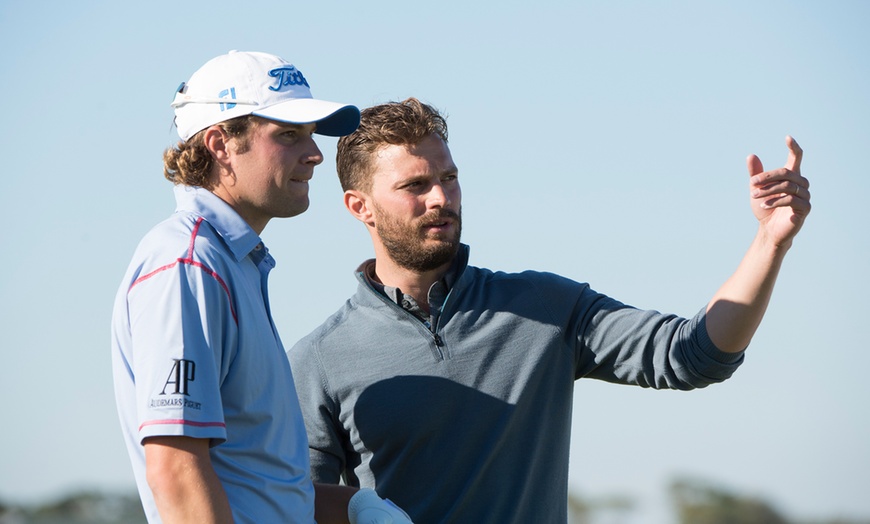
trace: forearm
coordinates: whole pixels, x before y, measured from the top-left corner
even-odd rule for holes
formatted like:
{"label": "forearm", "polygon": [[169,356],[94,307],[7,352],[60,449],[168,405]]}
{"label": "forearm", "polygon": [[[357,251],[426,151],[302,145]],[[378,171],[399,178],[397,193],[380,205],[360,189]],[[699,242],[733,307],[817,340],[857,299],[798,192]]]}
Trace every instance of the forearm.
{"label": "forearm", "polygon": [[163,522],[168,524],[187,523],[232,524],[233,518],[227,497],[219,480],[211,465],[208,455],[208,443],[199,439],[192,439],[181,437],[155,437],[147,440],[145,446],[147,479]]}
{"label": "forearm", "polygon": [[317,483],[315,483],[315,519],[318,524],[346,524],[349,522],[348,517],[348,504],[352,496],[356,493],[357,489],[347,486]]}
{"label": "forearm", "polygon": [[711,340],[721,350],[727,352],[738,352],[746,348],[754,335],[767,309],[782,262],[791,242],[786,245],[777,245],[766,238],[761,228],[734,273],[718,290],[707,306],[706,327]]}
{"label": "forearm", "polygon": [[315,519],[318,524],[413,524],[409,517],[403,510],[387,499],[382,499],[373,489],[367,488],[358,489],[347,486],[315,483]]}

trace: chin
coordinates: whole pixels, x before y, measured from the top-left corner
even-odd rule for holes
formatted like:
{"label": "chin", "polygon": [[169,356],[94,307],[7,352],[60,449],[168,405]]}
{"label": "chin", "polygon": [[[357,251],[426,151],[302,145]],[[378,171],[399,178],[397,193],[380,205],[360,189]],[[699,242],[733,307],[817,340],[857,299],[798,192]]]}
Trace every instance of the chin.
{"label": "chin", "polygon": [[283,218],[288,218],[300,215],[301,214],[308,210],[309,206],[309,202],[305,202],[304,205],[298,204],[289,209],[288,208],[283,215],[279,215]]}

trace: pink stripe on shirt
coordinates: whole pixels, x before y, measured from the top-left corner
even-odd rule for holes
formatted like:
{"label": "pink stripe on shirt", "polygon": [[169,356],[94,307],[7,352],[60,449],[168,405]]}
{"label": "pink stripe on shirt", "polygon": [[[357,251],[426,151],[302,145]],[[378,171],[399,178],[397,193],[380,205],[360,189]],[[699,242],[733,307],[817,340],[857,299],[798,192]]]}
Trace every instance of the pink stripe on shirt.
{"label": "pink stripe on shirt", "polygon": [[128,289],[128,293],[136,285],[162,272],[174,268],[178,263],[185,264],[201,269],[205,273],[213,278],[218,282],[225,292],[229,301],[230,308],[232,316],[236,324],[238,324],[237,316],[234,309],[230,291],[226,283],[217,273],[200,262],[193,260],[194,246],[197,235],[203,219],[201,216],[197,220],[191,235],[187,258],[179,258],[175,261],[159,268],[138,278],[132,283]]}
{"label": "pink stripe on shirt", "polygon": [[225,422],[200,422],[181,419],[169,419],[165,420],[159,420],[147,421],[141,424],[139,428],[140,432],[144,427],[154,425],[172,425],[179,424],[188,425],[196,427],[226,427]]}

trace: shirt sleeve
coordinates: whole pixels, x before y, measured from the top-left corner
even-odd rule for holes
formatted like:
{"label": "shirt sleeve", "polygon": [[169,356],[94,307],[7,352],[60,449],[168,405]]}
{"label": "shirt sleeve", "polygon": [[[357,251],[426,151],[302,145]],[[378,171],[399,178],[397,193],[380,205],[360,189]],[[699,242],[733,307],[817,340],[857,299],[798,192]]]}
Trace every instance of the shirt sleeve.
{"label": "shirt sleeve", "polygon": [[338,417],[335,402],[330,396],[329,388],[317,355],[314,333],[298,342],[288,353],[308,437],[311,477],[313,482],[338,484],[343,474],[347,475],[346,482],[352,486],[359,486],[351,472],[345,472],[348,465],[345,448],[349,443]]}
{"label": "shirt sleeve", "polygon": [[593,290],[587,284],[574,282],[555,275],[545,274],[535,281],[552,313],[565,328],[566,343],[575,350],[575,378],[589,377],[616,383],[663,389],[695,389],[723,381],[730,377],[743,362],[744,352],[726,353],[715,347],[706,330],[706,307],[690,318],[632,307]]}
{"label": "shirt sleeve", "polygon": [[219,276],[202,265],[180,259],[174,263],[139,278],[129,289],[128,298],[134,356],[133,360],[140,440],[152,436],[184,436],[212,439],[213,446],[227,439],[220,392],[222,361],[230,357],[237,331],[230,303]]}

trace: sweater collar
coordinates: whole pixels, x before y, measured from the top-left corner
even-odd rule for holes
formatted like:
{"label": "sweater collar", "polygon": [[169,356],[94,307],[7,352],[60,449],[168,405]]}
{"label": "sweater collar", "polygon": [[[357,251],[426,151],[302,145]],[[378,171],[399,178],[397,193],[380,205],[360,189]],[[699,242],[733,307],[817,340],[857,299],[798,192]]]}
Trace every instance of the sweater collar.
{"label": "sweater collar", "polygon": [[[387,287],[373,278],[376,259],[368,259],[358,266],[355,272],[355,276],[359,284],[359,295],[364,295],[372,296],[369,292],[363,293],[364,289],[370,291],[376,296],[387,298],[392,302],[396,302],[393,296],[401,296],[401,294],[395,292],[391,294]],[[445,295],[451,291],[460,281],[468,265],[470,251],[470,247],[465,244],[461,244],[450,267],[440,281],[446,288]]]}

